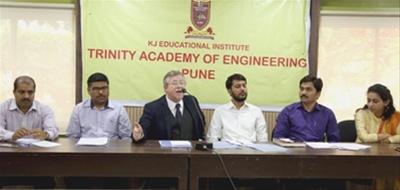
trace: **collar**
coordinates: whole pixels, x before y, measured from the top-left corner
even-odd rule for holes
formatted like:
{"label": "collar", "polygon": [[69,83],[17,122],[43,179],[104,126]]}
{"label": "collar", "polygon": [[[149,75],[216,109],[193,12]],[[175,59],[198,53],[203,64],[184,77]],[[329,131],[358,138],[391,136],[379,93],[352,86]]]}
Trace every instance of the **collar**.
{"label": "collar", "polygon": [[[22,112],[18,107],[14,98],[13,101],[12,100],[9,108],[9,110],[18,110]],[[34,99],[33,102],[30,108],[27,113],[33,110],[35,110],[36,112],[37,108],[37,103]]]}
{"label": "collar", "polygon": [[239,108],[241,109],[237,109],[235,105],[234,105],[232,101],[233,100],[229,101],[227,108],[229,109],[240,110],[248,108],[250,106],[246,103],[248,102],[244,102],[243,106],[241,107]]}
{"label": "collar", "polygon": [[[107,100],[104,106],[103,105],[103,109],[113,108],[115,107],[114,104],[107,99]],[[92,109],[94,108],[94,104],[92,99],[89,100],[88,99],[85,103],[84,101],[84,107],[90,107]]]}
{"label": "collar", "polygon": [[167,96],[165,96],[167,103],[168,106],[170,110],[175,110],[175,107],[177,103],[178,103],[182,106],[180,108],[182,109],[184,106],[183,99],[178,102],[172,102],[174,101],[170,100]]}
{"label": "collar", "polygon": [[[310,112],[314,111],[315,110],[320,111],[321,110],[321,106],[317,101],[314,107]],[[298,102],[296,106],[294,107],[297,109],[301,109],[305,110],[305,109],[302,104],[301,102]]]}

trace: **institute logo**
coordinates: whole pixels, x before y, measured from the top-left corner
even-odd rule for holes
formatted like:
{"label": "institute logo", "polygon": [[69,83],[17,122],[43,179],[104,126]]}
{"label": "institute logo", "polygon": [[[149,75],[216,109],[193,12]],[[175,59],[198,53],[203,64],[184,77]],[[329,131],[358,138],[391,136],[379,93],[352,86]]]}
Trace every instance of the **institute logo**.
{"label": "institute logo", "polygon": [[208,25],[210,20],[211,6],[211,0],[192,0],[190,10],[191,8],[191,13],[190,15],[192,26],[188,26],[185,32],[185,38],[194,38],[205,39],[209,39],[213,40],[215,34],[212,28],[206,26]]}

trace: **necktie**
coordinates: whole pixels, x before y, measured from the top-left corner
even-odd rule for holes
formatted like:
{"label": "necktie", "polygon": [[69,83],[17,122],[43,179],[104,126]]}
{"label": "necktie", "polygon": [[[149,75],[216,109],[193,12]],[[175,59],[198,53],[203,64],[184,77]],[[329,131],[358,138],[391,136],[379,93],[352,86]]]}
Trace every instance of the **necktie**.
{"label": "necktie", "polygon": [[178,105],[177,103],[175,107],[176,109],[175,117],[178,123],[180,123],[182,118],[182,114],[180,110],[180,105],[178,102]]}

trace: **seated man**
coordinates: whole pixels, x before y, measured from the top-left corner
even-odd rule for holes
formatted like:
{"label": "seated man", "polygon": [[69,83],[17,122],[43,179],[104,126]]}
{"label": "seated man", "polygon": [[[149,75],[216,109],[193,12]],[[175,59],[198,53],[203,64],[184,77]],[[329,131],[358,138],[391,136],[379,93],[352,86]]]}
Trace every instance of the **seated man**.
{"label": "seated man", "polygon": [[[316,102],[320,96],[323,85],[322,79],[311,76],[305,76],[300,81],[299,88],[300,86],[299,92],[300,102],[294,103],[284,108],[277,117],[277,123],[273,132],[273,138],[289,138],[298,142],[323,142],[326,140],[329,142],[339,142],[339,132],[335,115],[332,110]],[[345,180],[331,180],[323,179],[309,180],[297,179],[284,180],[283,178],[282,183],[285,189],[306,189],[312,187],[323,187],[329,189],[345,189]]]}
{"label": "seated man", "polygon": [[207,134],[207,141],[216,141],[220,140],[225,141],[234,140],[238,140],[246,142],[267,142],[267,132],[265,119],[260,108],[257,107],[246,102],[248,92],[247,91],[247,82],[245,77],[240,74],[233,74],[227,78],[225,85],[228,93],[232,97],[230,102],[215,109]]}
{"label": "seated man", "polygon": [[[207,141],[235,141],[259,143],[262,142],[267,142],[268,138],[265,119],[260,108],[246,102],[248,93],[247,86],[247,80],[242,74],[233,74],[226,79],[225,86],[228,93],[231,97],[229,103],[220,106],[215,109],[207,134]],[[276,189],[276,180],[272,179],[233,179],[234,186],[251,187],[258,189]],[[230,182],[226,179],[209,179],[210,186],[213,188],[222,189],[231,186]]]}
{"label": "seated man", "polygon": [[[204,139],[204,127],[205,125],[203,112],[201,110],[197,100],[194,96],[184,96],[184,90],[186,86],[186,80],[183,74],[180,71],[172,70],[167,72],[163,79],[163,86],[165,94],[156,100],[149,103],[145,104],[143,114],[140,119],[140,125],[136,125],[134,129],[133,141],[134,143],[143,142],[148,139],[159,140],[195,140]],[[164,179],[160,178],[146,178],[144,183],[147,188],[158,189],[167,189],[177,187],[177,180]],[[144,134],[139,134],[141,130]]]}
{"label": "seated man", "polygon": [[312,142],[325,142],[325,135],[328,142],[339,142],[339,133],[336,118],[332,110],[322,105],[317,103],[318,98],[320,97],[323,84],[320,78],[309,76],[305,76],[300,82],[300,90],[299,92],[300,102],[294,103],[284,108],[277,117],[277,123],[274,129],[273,138],[289,138],[295,141],[301,142],[305,141]]}
{"label": "seated man", "polygon": [[[66,136],[71,138],[92,137],[107,137],[111,139],[131,139],[132,131],[132,127],[127,113],[124,107],[111,100],[108,99],[109,95],[109,82],[107,76],[101,73],[94,73],[87,79],[87,90],[91,98],[76,105],[72,113],[68,127]],[[110,177],[65,177],[65,183],[67,188],[77,188],[81,189],[94,188],[101,188],[124,189],[128,188],[129,180],[128,178]]]}
{"label": "seated man", "polygon": [[[27,137],[31,137],[43,140],[55,140],[58,136],[59,129],[56,123],[53,111],[47,106],[35,100],[35,93],[36,85],[34,80],[28,76],[20,76],[15,79],[13,92],[15,98],[6,101],[0,105],[0,140],[9,141],[15,141],[21,138]],[[34,188],[45,189],[55,188],[55,184],[54,177],[0,177],[0,187],[14,185],[33,185]]]}
{"label": "seated man", "polygon": [[204,119],[204,115],[200,108],[196,98],[192,96],[185,96],[183,90],[187,84],[183,74],[179,71],[171,70],[163,77],[163,85],[165,94],[158,99],[146,104],[145,104],[143,112],[139,122],[138,128],[143,129],[143,136],[139,139],[133,139],[134,142],[142,142],[147,139],[164,140],[195,140],[204,139],[204,128],[205,124]]}

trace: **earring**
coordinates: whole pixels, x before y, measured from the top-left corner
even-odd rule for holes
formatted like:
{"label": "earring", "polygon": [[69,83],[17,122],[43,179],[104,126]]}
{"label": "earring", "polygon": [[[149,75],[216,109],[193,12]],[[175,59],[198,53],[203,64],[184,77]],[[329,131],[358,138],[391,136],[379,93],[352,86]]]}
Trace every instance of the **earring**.
{"label": "earring", "polygon": [[389,106],[386,106],[385,109],[384,113],[385,112],[387,112],[389,108]]}

